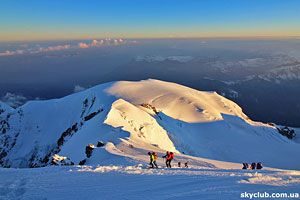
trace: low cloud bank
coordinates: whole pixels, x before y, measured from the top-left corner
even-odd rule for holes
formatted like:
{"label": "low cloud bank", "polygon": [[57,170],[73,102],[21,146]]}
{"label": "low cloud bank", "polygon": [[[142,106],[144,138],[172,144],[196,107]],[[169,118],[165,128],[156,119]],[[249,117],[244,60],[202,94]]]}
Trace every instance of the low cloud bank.
{"label": "low cloud bank", "polygon": [[1,99],[1,101],[14,108],[16,108],[22,105],[28,101],[28,99],[24,96],[15,94],[8,92],[7,91],[6,95],[4,95]]}
{"label": "low cloud bank", "polygon": [[75,85],[74,88],[74,93],[80,92],[85,90],[88,89],[84,87],[79,85]]}
{"label": "low cloud bank", "polygon": [[[16,51],[7,50],[4,52],[0,52],[0,56],[7,56],[18,55],[28,53],[35,54],[45,52],[49,52],[66,50],[73,49],[84,49],[97,47],[110,46],[118,46],[126,44],[135,44],[138,42],[134,41],[126,41],[122,39],[117,39],[105,38],[107,39],[98,40],[94,40],[93,39],[91,43],[80,42],[76,45],[71,45],[69,44],[65,45],[61,45],[44,47],[40,47],[37,49],[28,48],[23,50],[14,50]],[[21,47],[28,47],[28,45],[24,46]]]}

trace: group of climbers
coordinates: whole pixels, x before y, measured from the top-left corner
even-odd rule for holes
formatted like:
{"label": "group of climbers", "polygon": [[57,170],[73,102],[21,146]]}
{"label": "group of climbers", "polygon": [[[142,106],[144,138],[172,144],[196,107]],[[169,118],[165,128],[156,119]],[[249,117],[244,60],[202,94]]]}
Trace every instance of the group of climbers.
{"label": "group of climbers", "polygon": [[[157,169],[158,167],[158,166],[156,162],[157,158],[157,156],[156,152],[148,152],[148,154],[150,157],[150,168],[154,168],[154,165]],[[171,162],[174,158],[174,153],[172,152],[167,151],[166,155],[161,158],[166,158],[166,166],[167,168],[171,168]]]}
{"label": "group of climbers", "polygon": [[[188,168],[188,162],[185,162],[184,164],[185,168]],[[181,162],[178,162],[178,167],[181,168]]]}
{"label": "group of climbers", "polygon": [[251,168],[253,170],[258,169],[262,169],[263,167],[261,162],[255,163],[254,161],[251,165],[251,166],[247,163],[243,163],[243,168],[241,169],[246,169]]}
{"label": "group of climbers", "polygon": [[[250,165],[247,163],[241,163],[243,164],[243,168],[241,169],[247,169],[251,168],[253,170],[258,169],[262,169],[263,167],[262,163],[260,162],[256,163],[254,162]],[[150,157],[150,168],[154,168],[154,167],[158,168],[156,161],[158,157],[156,152],[148,152],[148,154]],[[162,158],[166,158],[166,166],[167,168],[171,168],[171,162],[174,158],[174,153],[172,152],[167,151],[166,154],[167,155],[162,156]],[[188,168],[188,162],[187,162],[185,163],[184,163],[186,168]],[[178,162],[178,166],[180,169],[181,165],[181,162]]]}
{"label": "group of climbers", "polygon": [[[154,168],[154,167],[158,168],[158,166],[156,162],[156,161],[158,157],[156,153],[154,152],[148,152],[148,154],[150,157],[150,168]],[[172,152],[167,151],[166,153],[167,154],[161,157],[166,159],[166,166],[167,168],[171,168],[171,162],[174,158],[174,153]],[[185,161],[184,165],[187,169],[188,167],[188,162],[186,162]],[[178,162],[178,166],[180,169],[181,165],[181,162]]]}

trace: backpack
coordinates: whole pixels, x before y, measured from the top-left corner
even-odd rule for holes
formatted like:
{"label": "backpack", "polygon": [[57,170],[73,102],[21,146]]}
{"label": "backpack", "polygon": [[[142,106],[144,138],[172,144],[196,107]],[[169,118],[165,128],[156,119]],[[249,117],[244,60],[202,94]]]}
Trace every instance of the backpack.
{"label": "backpack", "polygon": [[170,156],[171,161],[173,158],[174,160],[174,155],[171,151]]}
{"label": "backpack", "polygon": [[156,160],[158,156],[157,155],[154,151],[153,154],[152,154],[155,162],[155,160]]}

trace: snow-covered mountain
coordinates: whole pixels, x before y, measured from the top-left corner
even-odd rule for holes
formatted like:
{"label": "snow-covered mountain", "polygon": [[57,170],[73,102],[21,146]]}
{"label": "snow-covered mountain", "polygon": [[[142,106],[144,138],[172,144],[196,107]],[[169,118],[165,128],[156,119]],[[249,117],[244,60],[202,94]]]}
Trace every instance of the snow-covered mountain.
{"label": "snow-covered mountain", "polygon": [[149,56],[137,56],[135,59],[135,61],[140,62],[144,62],[142,61],[149,62],[157,62],[170,61],[174,61],[182,63],[185,63],[190,61],[194,59],[192,56],[184,56],[180,55],[168,56],[157,56],[151,55],[153,56],[147,55]]}
{"label": "snow-covered mountain", "polygon": [[273,69],[266,73],[258,76],[260,78],[268,81],[275,80],[279,81],[282,80],[287,80],[300,79],[300,64],[297,65],[285,66]]}
{"label": "snow-covered mountain", "polygon": [[[174,151],[178,158],[186,154],[203,158],[232,162],[257,162],[262,161],[266,166],[289,169],[300,169],[300,162],[297,158],[300,148],[300,144],[279,134],[275,127],[265,124],[251,121],[242,111],[238,105],[214,92],[203,92],[173,83],[150,79],[145,81],[133,82],[124,81],[107,83],[58,99],[42,101],[31,101],[20,107],[14,109],[0,102],[0,164],[4,167],[36,167],[45,166],[57,161],[77,164],[84,161],[85,164],[111,164],[115,162],[134,162],[138,159],[143,159],[147,151],[155,151],[162,155],[165,151]],[[91,143],[92,153],[87,159],[86,148]],[[102,141],[105,147],[97,147],[98,141]]]}

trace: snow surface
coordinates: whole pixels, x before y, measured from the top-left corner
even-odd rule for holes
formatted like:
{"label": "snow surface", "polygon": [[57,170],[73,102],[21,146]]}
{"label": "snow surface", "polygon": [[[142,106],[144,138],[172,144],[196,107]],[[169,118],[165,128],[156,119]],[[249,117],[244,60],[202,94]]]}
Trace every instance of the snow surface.
{"label": "snow surface", "polygon": [[[146,150],[136,147],[132,148],[127,145],[128,140],[117,147],[111,143],[107,143],[104,147],[96,148],[91,160],[84,166],[79,166],[57,167],[53,166],[41,168],[28,169],[0,168],[0,199],[7,200],[22,199],[26,200],[37,199],[129,199],[191,199],[240,199],[241,193],[261,192],[276,193],[295,193],[299,194],[300,178],[300,171],[290,170],[281,170],[269,168],[263,168],[263,170],[242,170],[240,164],[211,160],[180,154],[176,154],[175,159],[172,164],[172,169],[164,168],[164,160],[160,157],[165,153],[157,149],[159,169],[149,169],[147,165],[149,158],[146,154]],[[189,168],[180,168],[176,166],[178,161],[183,162],[189,161]],[[101,166],[97,161],[101,160]]]}
{"label": "snow surface", "polygon": [[33,169],[10,169],[0,168],[0,199],[7,200],[22,199],[26,200],[39,199],[104,199],[128,199],[132,200],[147,199],[188,199],[192,200],[201,199],[227,199],[229,200],[240,199],[241,193],[248,192],[289,193],[299,193],[300,177],[300,171],[288,171],[266,170],[258,171],[235,169],[200,169],[196,168],[148,169],[143,165],[122,166],[118,165],[111,165],[107,166],[83,166],[61,167],[49,167]]}
{"label": "snow surface", "polygon": [[[30,101],[16,110],[0,102],[2,111],[0,115],[0,164],[11,169],[0,168],[0,199],[85,199],[89,198],[104,199],[173,199],[178,198],[201,199],[240,199],[241,192],[299,192],[300,180],[300,168],[298,135],[295,141],[280,135],[275,127],[250,120],[238,105],[214,92],[203,92],[173,83],[150,79],[144,81],[134,82],[122,81],[103,84],[63,98],[44,101]],[[166,151],[174,151],[175,157],[172,170],[164,168],[165,162],[162,157]],[[263,170],[241,170],[242,162],[262,162],[264,166]],[[148,169],[149,158],[148,151],[157,151],[159,169]],[[94,148],[89,158],[86,153],[86,145],[91,144],[96,146],[99,140],[105,145]],[[178,162],[189,162],[189,168],[176,168]],[[74,163],[74,166],[48,166],[53,164],[62,165]],[[40,167],[47,166],[43,168],[28,169],[28,167]],[[84,166],[77,165],[84,161]]]}
{"label": "snow surface", "polygon": [[0,101],[0,114],[5,114],[11,112],[13,112],[14,109],[8,105]]}

